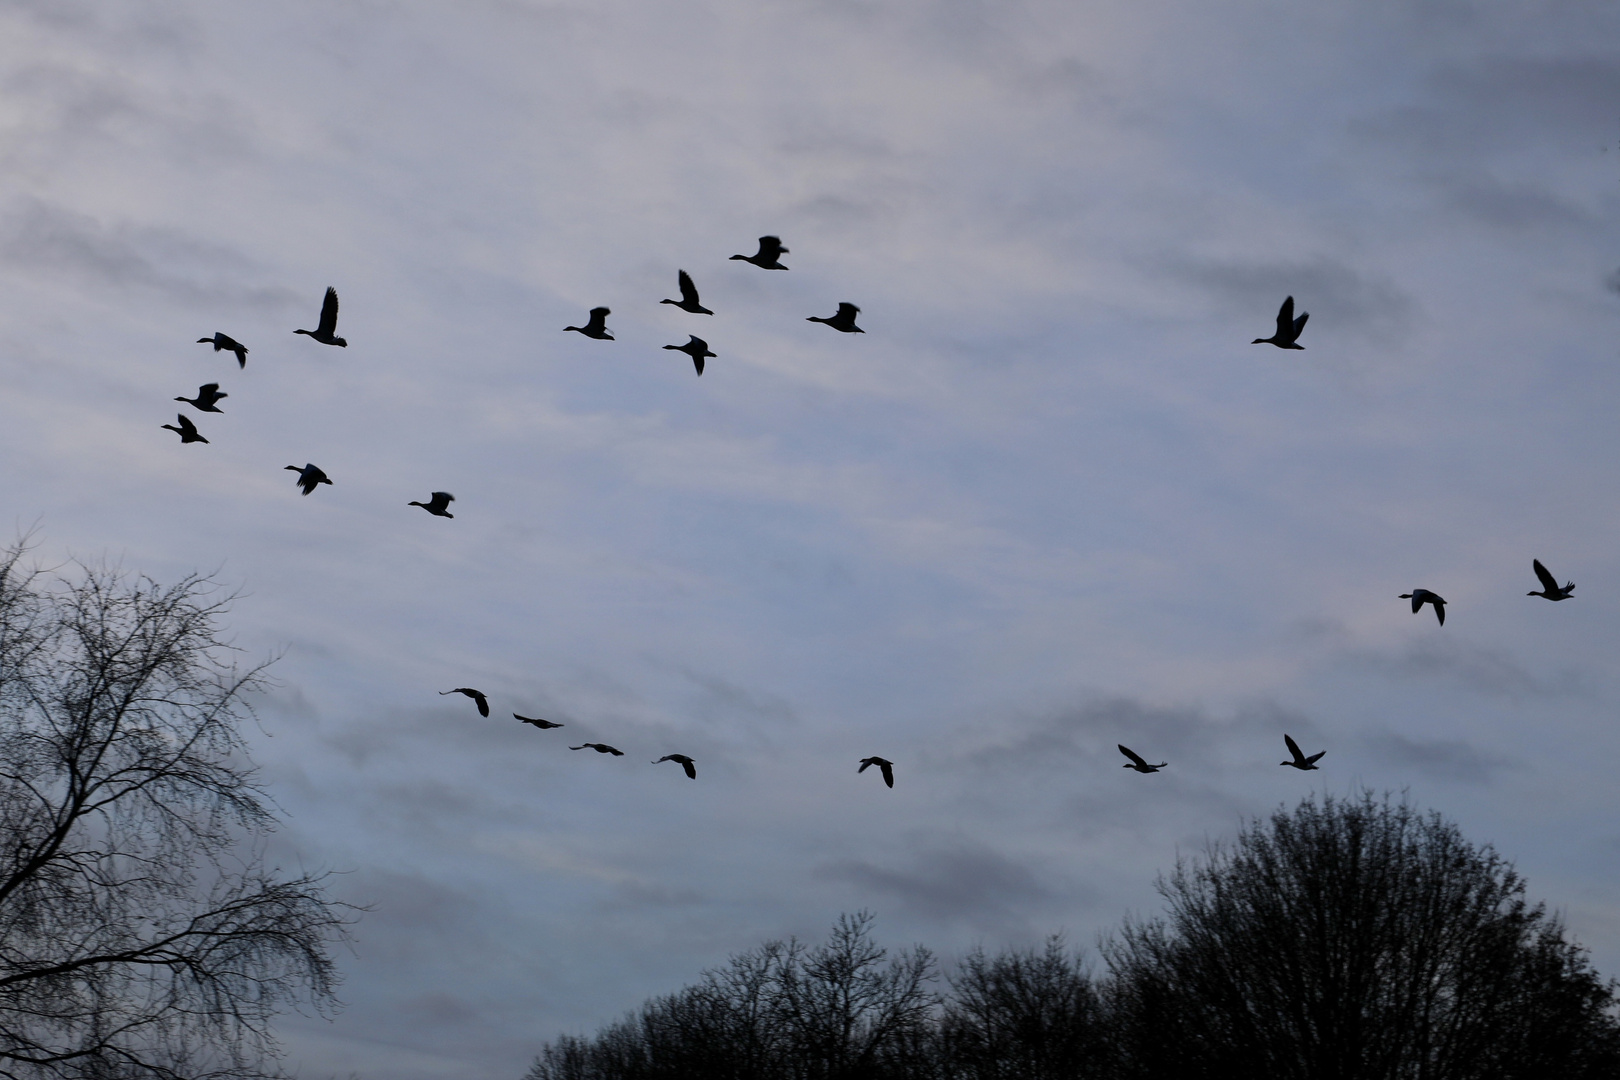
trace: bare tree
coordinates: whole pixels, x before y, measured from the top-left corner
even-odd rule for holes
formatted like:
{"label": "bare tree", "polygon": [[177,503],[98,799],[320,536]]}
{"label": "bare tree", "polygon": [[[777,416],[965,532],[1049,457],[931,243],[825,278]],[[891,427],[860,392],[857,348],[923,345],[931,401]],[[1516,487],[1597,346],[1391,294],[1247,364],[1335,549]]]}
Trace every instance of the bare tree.
{"label": "bare tree", "polygon": [[22,1080],[49,1078],[246,1078],[272,1075],[276,1048],[268,1023],[277,1010],[306,1003],[319,1010],[334,1006],[335,973],[327,945],[345,934],[346,912],[325,897],[318,876],[281,877],[263,862],[260,842],[275,820],[246,756],[237,725],[252,714],[243,696],[260,686],[263,666],[237,670],[217,628],[227,601],[210,582],[194,575],[168,587],[112,570],[81,568],[71,577],[28,569],[19,545],[0,554],[0,1076]]}
{"label": "bare tree", "polygon": [[928,988],[937,975],[932,952],[918,945],[892,958],[871,939],[872,913],[863,912],[841,915],[825,944],[809,949],[790,941],[778,966],[775,1008],[777,1023],[788,1050],[779,1075],[804,1080],[860,1080],[872,1077],[902,1077],[925,1074],[932,1062],[933,1017],[940,998]]}
{"label": "bare tree", "polygon": [[639,1011],[587,1038],[564,1036],[543,1046],[527,1080],[893,1080],[933,1075],[935,994],[928,987],[934,976],[934,961],[926,949],[905,950],[893,959],[870,938],[871,914],[842,915],[826,943],[811,948],[796,940],[769,942],[732,958],[728,967],[706,971],[698,984],[645,1003]]}
{"label": "bare tree", "polygon": [[966,956],[950,979],[952,993],[940,1022],[945,1048],[941,1058],[946,1075],[964,1080],[1069,1080],[1110,1075],[1110,1032],[1104,1018],[1098,993],[1078,956],[1071,956],[1058,934],[1048,939],[1042,951],[1010,951],[989,958],[978,948]]}
{"label": "bare tree", "polygon": [[1493,850],[1468,844],[1451,823],[1365,792],[1355,799],[1311,801],[1245,828],[1234,844],[1178,869],[1159,886],[1169,905],[1168,919],[1127,925],[1107,951],[1125,1075],[1198,1077],[1263,1076],[1280,1080],[1497,1080],[1620,1076],[1612,988],[1597,977],[1580,948],[1566,940],[1559,920],[1524,899],[1524,881]]}

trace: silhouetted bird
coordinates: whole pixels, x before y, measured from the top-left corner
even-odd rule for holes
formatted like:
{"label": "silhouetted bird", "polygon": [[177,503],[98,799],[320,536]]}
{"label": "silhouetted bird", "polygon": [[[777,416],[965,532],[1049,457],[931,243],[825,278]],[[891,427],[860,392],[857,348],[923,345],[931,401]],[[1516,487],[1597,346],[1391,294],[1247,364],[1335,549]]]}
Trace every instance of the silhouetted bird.
{"label": "silhouetted bird", "polygon": [[614,756],[623,756],[623,752],[611,746],[606,744],[588,742],[579,746],[571,746],[570,750],[592,749],[599,753],[610,754]]}
{"label": "silhouetted bird", "polygon": [[674,761],[682,765],[688,777],[695,780],[696,776],[695,764],[692,758],[683,754],[670,754],[651,762],[655,764],[667,761]]}
{"label": "silhouetted bird", "polygon": [[694,363],[697,375],[701,376],[704,370],[704,358],[718,356],[708,349],[707,341],[697,337],[689,335],[689,341],[684,345],[665,345],[663,349],[685,352],[691,357]]}
{"label": "silhouetted bird", "polygon": [[313,492],[319,484],[329,484],[333,483],[321,469],[310,463],[301,468],[294,465],[287,465],[285,469],[294,471],[300,474],[295,483],[302,489],[302,493],[306,496]]}
{"label": "silhouetted bird", "polygon": [[448,518],[455,516],[447,511],[448,504],[456,499],[451,493],[439,491],[431,492],[431,500],[426,503],[411,500],[408,505],[419,506],[431,514]]}
{"label": "silhouetted bird", "polygon": [[223,412],[216,405],[217,401],[226,397],[227,393],[219,392],[217,383],[209,383],[199,387],[196,398],[177,397],[173,400],[189,403],[198,410],[219,413]]}
{"label": "silhouetted bird", "polygon": [[1533,559],[1533,568],[1543,587],[1543,592],[1532,591],[1526,594],[1532,596],[1542,596],[1551,601],[1559,601],[1571,598],[1575,584],[1572,580],[1560,588],[1557,584],[1557,580],[1537,559]]}
{"label": "silhouetted bird", "polygon": [[248,349],[227,335],[221,332],[217,332],[213,337],[198,339],[198,343],[211,343],[214,347],[214,351],[228,350],[235,353],[239,362],[239,367],[245,368]]}
{"label": "silhouetted bird", "polygon": [[780,255],[788,253],[788,249],[782,246],[780,239],[774,236],[761,236],[759,240],[759,251],[753,256],[738,254],[729,257],[733,260],[747,261],[761,268],[771,270],[785,270],[790,269],[779,263]]}
{"label": "silhouetted bird", "polygon": [[874,756],[862,760],[857,774],[864,772],[870,766],[877,766],[880,770],[885,783],[889,788],[893,788],[893,762],[880,757]]}
{"label": "silhouetted bird", "polygon": [[193,422],[182,414],[177,414],[178,426],[166,424],[160,427],[173,431],[180,435],[182,444],[198,442],[209,443],[207,439],[199,434]]}
{"label": "silhouetted bird", "polygon": [[513,713],[513,717],[519,720],[524,724],[534,726],[539,729],[550,729],[559,728],[566,725],[559,723],[551,722],[543,719],[526,717]]}
{"label": "silhouetted bird", "polygon": [[471,698],[475,703],[481,716],[488,717],[490,713],[487,697],[483,692],[473,688],[462,687],[453,689],[452,691],[440,692],[440,696],[459,693]]}
{"label": "silhouetted bird", "polygon": [[338,296],[334,287],[329,286],[325,294],[318,327],[315,331],[297,329],[293,333],[306,335],[323,344],[346,347],[346,340],[335,335],[339,306]]}
{"label": "silhouetted bird", "polygon": [[612,311],[606,307],[596,307],[590,310],[588,322],[584,327],[574,326],[564,327],[565,331],[576,331],[594,339],[615,340],[612,335],[607,332],[605,325],[605,319]]}
{"label": "silhouetted bird", "polygon": [[1289,735],[1284,734],[1285,742],[1294,760],[1280,762],[1279,765],[1290,766],[1303,771],[1317,770],[1318,766],[1314,763],[1326,753],[1322,751],[1308,757],[1304,756],[1298,745]]}
{"label": "silhouetted bird", "polygon": [[1418,588],[1409,594],[1401,594],[1399,598],[1412,600],[1412,613],[1417,614],[1425,603],[1432,604],[1439,623],[1443,626],[1445,619],[1445,600],[1437,594],[1425,589]]}
{"label": "silhouetted bird", "polygon": [[712,311],[701,305],[698,293],[692,280],[686,271],[678,270],[678,283],[681,296],[681,300],[663,299],[660,303],[674,305],[688,312],[692,313],[712,315]]}
{"label": "silhouetted bird", "polygon": [[865,333],[862,329],[855,325],[855,317],[861,309],[852,303],[840,302],[836,314],[830,318],[808,317],[807,321],[819,322],[845,333]]}
{"label": "silhouetted bird", "polygon": [[1294,298],[1289,295],[1282,304],[1277,317],[1277,326],[1275,334],[1270,338],[1255,339],[1252,343],[1269,343],[1281,348],[1287,349],[1304,350],[1296,342],[1308,318],[1308,313],[1301,314],[1296,320],[1293,315],[1294,305]]}
{"label": "silhouetted bird", "polygon": [[1121,767],[1129,768],[1144,774],[1153,773],[1167,766],[1168,762],[1162,762],[1157,765],[1150,765],[1140,756],[1122,744],[1117,744],[1120,752],[1130,759],[1128,763]]}

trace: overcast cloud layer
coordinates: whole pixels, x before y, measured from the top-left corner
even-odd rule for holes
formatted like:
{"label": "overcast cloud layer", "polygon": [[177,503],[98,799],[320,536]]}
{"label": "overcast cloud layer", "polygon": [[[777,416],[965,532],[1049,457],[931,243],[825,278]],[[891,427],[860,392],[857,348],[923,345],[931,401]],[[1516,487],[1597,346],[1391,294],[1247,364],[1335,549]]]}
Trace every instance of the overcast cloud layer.
{"label": "overcast cloud layer", "polygon": [[[288,1019],[289,1064],[306,1077],[513,1080],[547,1037],[596,1026],[765,938],[820,935],[841,910],[874,909],[884,942],[1001,948],[1061,930],[1084,946],[1126,914],[1155,912],[1154,874],[1309,791],[1401,790],[1511,857],[1611,975],[1620,974],[1620,679],[1620,424],[1620,10],[1599,5],[1376,2],[836,2],[48,3],[0,5],[0,433],[6,509],[47,560],[110,557],[164,580],[200,569],[243,591],[230,626],[250,655],[282,653],[255,750],[288,820],[277,857],[338,871],[341,897],[366,904],[337,1020]],[[183,446],[160,426],[205,381],[229,392],[223,415],[193,414],[210,445]],[[1255,345],[1289,293],[1310,316],[1299,353]],[[328,284],[341,292],[343,351],[304,339]],[[1567,604],[1528,598],[1533,555],[1580,586]],[[766,232],[788,244],[787,274],[727,260]],[[693,273],[713,318],[665,307],[679,267]],[[1281,769],[1283,731],[1327,755],[1318,774]],[[1446,627],[1395,598],[1417,585],[1450,601]],[[281,466],[309,461],[336,482],[303,499]],[[672,345],[691,332],[718,353],[700,380]],[[250,346],[248,366],[192,342],[219,329]],[[560,330],[609,305],[613,343]],[[1117,741],[1172,766],[1154,777],[1122,770]],[[805,322],[856,302],[864,336]],[[404,505],[440,488],[457,496],[449,522]],[[897,762],[894,790],[855,764],[875,753]],[[650,760],[676,750],[697,758],[698,781]],[[619,760],[565,749],[589,737],[624,748]],[[495,715],[436,691],[482,687]],[[514,711],[567,723],[542,733],[508,719]]]}

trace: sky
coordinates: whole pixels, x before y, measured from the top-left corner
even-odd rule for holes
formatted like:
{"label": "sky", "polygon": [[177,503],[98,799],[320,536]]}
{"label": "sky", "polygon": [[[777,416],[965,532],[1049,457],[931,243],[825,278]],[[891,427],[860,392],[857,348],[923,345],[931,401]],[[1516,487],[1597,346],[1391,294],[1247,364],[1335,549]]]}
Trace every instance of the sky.
{"label": "sky", "polygon": [[[881,943],[930,945],[943,959],[1065,936],[1087,952],[1126,916],[1158,913],[1155,876],[1302,796],[1385,790],[1443,814],[1511,860],[1607,975],[1620,975],[1620,677],[1620,424],[1620,8],[1577,3],[943,0],[113,2],[14,0],[0,6],[0,482],[14,535],[31,534],[40,560],[109,560],[164,581],[203,571],[239,595],[225,625],[246,660],[278,656],[249,741],[285,821],[270,851],[282,867],[331,870],[333,896],[370,907],[341,956],[343,1011],[281,1024],[287,1067],[306,1079],[517,1080],[547,1038],[594,1029],[764,939],[821,937],[840,912],[871,909]],[[1260,345],[1286,295],[1311,316],[1297,352]],[[343,350],[304,338],[329,284],[341,294]],[[1530,597],[1533,556],[1579,587],[1563,604]],[[668,307],[679,268],[692,274],[713,317]],[[1282,769],[1284,732],[1325,755],[1318,773]],[[785,274],[729,259],[780,235]],[[305,499],[282,466],[309,461],[335,481]],[[172,402],[215,380],[229,396],[214,416]],[[1446,625],[1397,598],[1417,586],[1446,597]],[[250,347],[247,368],[195,341],[219,330]],[[716,352],[700,379],[674,345],[691,333]],[[603,304],[613,342],[563,332]],[[211,442],[188,446],[160,428],[185,410]],[[1170,766],[1148,777],[1121,768],[1120,742]],[[806,322],[859,304],[861,336]],[[438,489],[456,495],[449,521],[406,505]],[[653,759],[674,751],[697,759],[697,781]],[[484,689],[493,716],[439,691]],[[623,748],[622,759],[566,749],[588,739]],[[859,759],[894,760],[893,791]],[[566,724],[536,732],[512,712]]]}

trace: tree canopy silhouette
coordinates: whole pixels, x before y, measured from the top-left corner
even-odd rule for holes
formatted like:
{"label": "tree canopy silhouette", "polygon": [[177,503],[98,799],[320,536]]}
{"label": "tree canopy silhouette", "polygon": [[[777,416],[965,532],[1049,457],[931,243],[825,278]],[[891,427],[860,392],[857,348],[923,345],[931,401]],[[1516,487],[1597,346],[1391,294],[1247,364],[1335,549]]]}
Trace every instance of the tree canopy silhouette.
{"label": "tree canopy silhouette", "polygon": [[889,1080],[931,1076],[932,1018],[939,998],[929,987],[935,976],[934,958],[925,948],[906,949],[893,958],[870,938],[871,914],[842,915],[825,943],[812,947],[796,940],[770,942],[733,957],[726,967],[704,972],[698,984],[652,1001],[590,1039],[565,1035],[544,1047],[526,1080]]}
{"label": "tree canopy silhouette", "polygon": [[593,1037],[564,1036],[544,1046],[526,1080],[889,1080],[1126,1080],[1253,1077],[1283,1080],[1590,1080],[1620,1076],[1620,1032],[1612,984],[1602,981],[1556,917],[1525,899],[1523,879],[1491,848],[1471,844],[1445,819],[1367,792],[1349,799],[1310,799],[1243,827],[1236,840],[1178,868],[1159,884],[1169,906],[1165,918],[1128,923],[1102,947],[1107,972],[1096,978],[1053,937],[1042,950],[972,951],[954,967],[944,996],[928,990],[933,958],[919,947],[890,962],[869,937],[871,915],[845,916],[826,946],[773,942],[737,956],[696,985],[654,1001]]}
{"label": "tree canopy silhouette", "polygon": [[1246,826],[1233,843],[1177,868],[1159,887],[1170,908],[1165,919],[1128,924],[1106,950],[1124,1076],[1224,1077],[1250,1074],[1283,1080],[1506,1080],[1510,1078],[1614,1076],[1619,1061],[1611,984],[1601,981],[1554,915],[1524,899],[1524,880],[1490,847],[1472,845],[1445,819],[1364,791],[1356,798],[1311,800]]}
{"label": "tree canopy silhouette", "polygon": [[11,1078],[246,1078],[272,1075],[276,1048],[268,1022],[285,1005],[332,1006],[336,976],[327,946],[344,935],[345,911],[325,897],[318,876],[281,877],[263,863],[260,840],[275,825],[272,812],[254,777],[237,724],[252,714],[243,695],[261,686],[263,665],[242,671],[231,663],[217,624],[228,602],[208,580],[193,575],[170,587],[107,569],[80,568],[71,577],[27,568],[20,544],[0,554],[0,1076]]}

